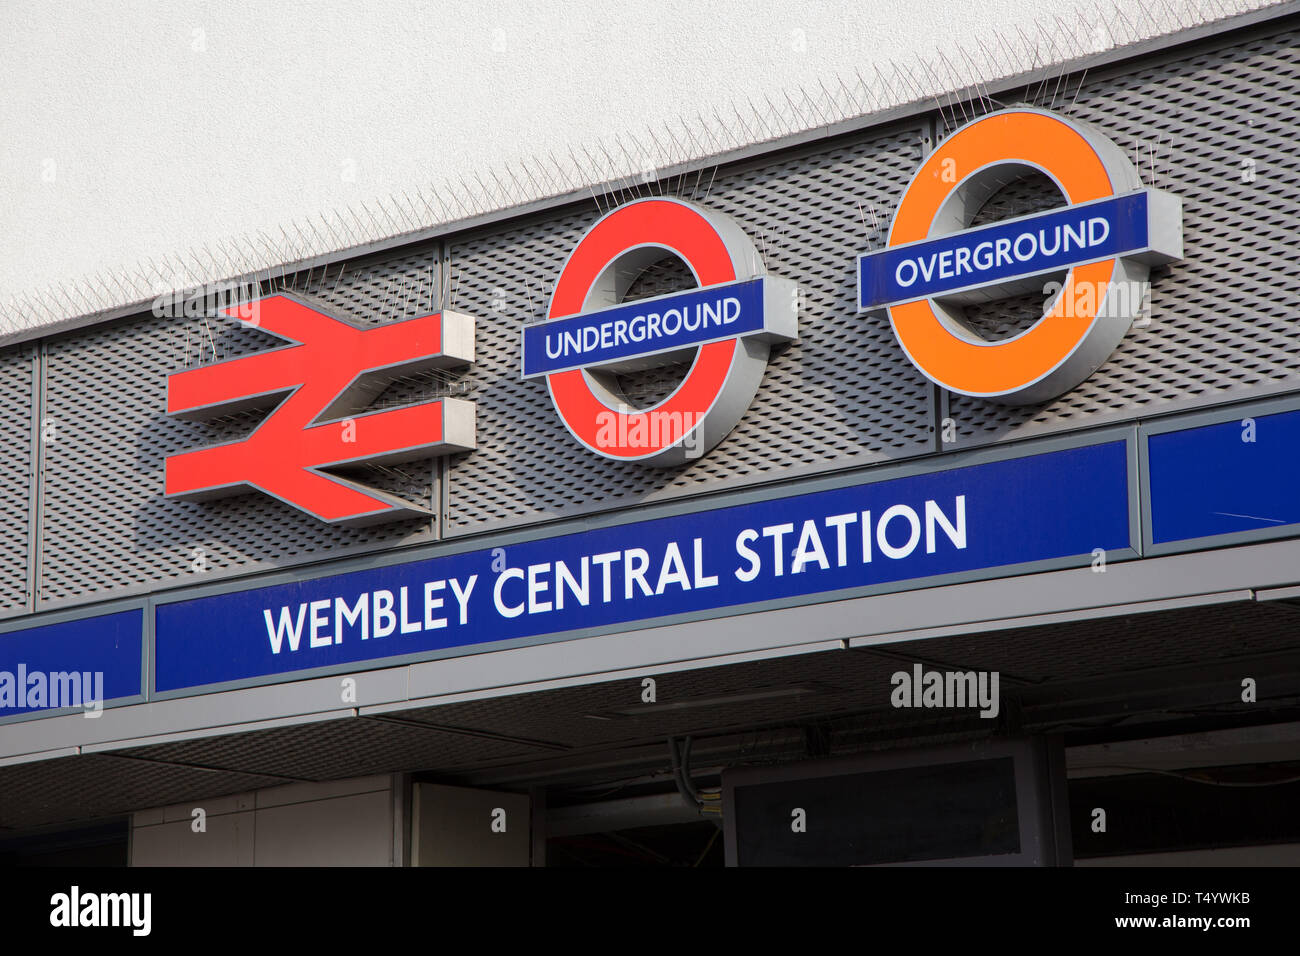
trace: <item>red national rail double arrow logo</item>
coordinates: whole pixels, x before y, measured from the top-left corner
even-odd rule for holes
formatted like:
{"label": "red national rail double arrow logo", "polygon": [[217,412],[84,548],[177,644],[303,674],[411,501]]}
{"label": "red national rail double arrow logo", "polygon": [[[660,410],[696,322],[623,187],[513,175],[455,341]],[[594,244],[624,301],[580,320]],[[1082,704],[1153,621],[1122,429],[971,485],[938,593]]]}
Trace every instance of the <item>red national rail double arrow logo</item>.
{"label": "red national rail double arrow logo", "polygon": [[448,398],[391,409],[360,413],[393,379],[424,369],[461,365],[474,362],[474,320],[468,315],[444,312],[361,330],[290,296],[280,293],[222,313],[290,341],[290,345],[168,376],[167,412],[178,417],[202,420],[237,411],[278,406],[246,439],[167,457],[165,493],[170,498],[203,499],[258,489],[330,523],[362,524],[429,513],[427,508],[358,482],[320,471],[327,467],[367,463],[392,463],[475,448],[475,408],[470,401]]}

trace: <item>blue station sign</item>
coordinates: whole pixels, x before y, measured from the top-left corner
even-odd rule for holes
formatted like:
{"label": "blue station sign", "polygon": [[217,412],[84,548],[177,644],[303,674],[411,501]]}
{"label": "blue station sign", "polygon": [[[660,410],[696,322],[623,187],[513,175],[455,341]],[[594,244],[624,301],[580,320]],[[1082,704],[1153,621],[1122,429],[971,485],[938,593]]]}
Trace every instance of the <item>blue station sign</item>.
{"label": "blue station sign", "polygon": [[925,584],[929,579],[1060,559],[1089,559],[1097,548],[1110,552],[1131,547],[1127,442],[1119,441],[853,485],[534,539],[500,548],[480,548],[402,564],[157,605],[155,612],[155,690],[164,693],[232,683],[263,681],[298,672],[392,663],[392,659],[446,656],[531,639],[560,639],[597,630],[780,602],[802,603]]}

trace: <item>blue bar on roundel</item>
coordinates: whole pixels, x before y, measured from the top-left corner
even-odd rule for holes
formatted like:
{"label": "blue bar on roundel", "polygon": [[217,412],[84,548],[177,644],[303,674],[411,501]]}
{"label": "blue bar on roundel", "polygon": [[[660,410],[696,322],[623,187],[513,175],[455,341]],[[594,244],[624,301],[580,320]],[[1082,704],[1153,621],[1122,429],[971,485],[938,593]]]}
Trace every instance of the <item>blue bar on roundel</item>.
{"label": "blue bar on roundel", "polygon": [[748,335],[769,334],[778,337],[793,337],[794,329],[785,327],[794,311],[769,307],[768,297],[774,294],[788,295],[794,284],[771,277],[760,278],[679,292],[526,326],[522,330],[522,377],[527,379],[576,368],[630,368],[652,364],[654,358],[712,342]]}
{"label": "blue bar on roundel", "polygon": [[1149,192],[1142,191],[1085,204],[1070,206],[938,237],[865,253],[858,258],[859,311],[1031,278],[1075,265],[1148,250],[1151,242]]}

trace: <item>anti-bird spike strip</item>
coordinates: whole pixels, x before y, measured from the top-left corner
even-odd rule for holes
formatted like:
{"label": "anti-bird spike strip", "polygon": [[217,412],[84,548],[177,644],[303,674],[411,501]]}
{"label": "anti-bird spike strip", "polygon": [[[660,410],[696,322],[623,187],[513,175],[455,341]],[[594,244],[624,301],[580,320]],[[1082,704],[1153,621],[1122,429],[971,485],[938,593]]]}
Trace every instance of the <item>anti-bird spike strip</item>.
{"label": "anti-bird spike strip", "polygon": [[[678,136],[671,121],[661,128],[678,148],[670,153],[655,139],[652,151],[628,132],[635,148],[618,141],[626,159],[619,163],[604,149],[608,162],[579,161],[570,148],[571,172],[549,157],[554,176],[539,157],[518,162],[536,164],[540,177],[529,176],[531,190],[514,177],[515,189],[511,192],[493,170],[488,172],[497,186],[471,189],[463,178],[438,184],[455,199],[455,211],[442,200],[437,185],[430,183],[439,209],[420,210],[408,199],[403,209],[396,194],[389,197],[393,212],[376,196],[382,222],[363,200],[334,214],[339,228],[330,227],[329,240],[315,232],[308,238],[295,223],[296,243],[282,226],[283,244],[270,244],[260,230],[233,244],[242,251],[239,264],[201,248],[208,263],[174,269],[166,295],[207,283],[226,282],[248,274],[426,228],[442,226],[478,214],[579,189],[606,190],[642,171],[634,157],[651,155],[656,169],[691,162],[747,143],[755,137],[748,122],[734,128],[697,116],[693,125],[678,119],[689,146]],[[1057,45],[1066,32],[1058,16],[1055,31],[1035,23],[1037,39],[1032,40],[1015,26],[1022,50],[1016,56],[1013,38],[1004,31],[990,30],[977,59],[961,50],[964,76],[943,52],[917,64],[928,79],[922,80],[906,64],[891,64],[884,70],[873,64],[878,83],[874,89],[857,77],[869,97],[869,109],[877,111],[928,98],[968,94],[954,101],[954,116],[968,97],[987,98],[979,87],[1012,77],[1030,63],[1029,71],[1053,65],[1068,73],[1068,53]],[[14,292],[0,299],[0,335],[135,304],[142,290],[157,291],[159,279],[169,281],[152,261],[143,256],[134,268],[114,274],[112,286],[103,277],[85,276],[68,284],[60,283],[39,298]],[[1212,22],[1255,7],[1249,0],[1162,0],[1156,5],[1135,7],[1133,20],[1121,5],[1113,5],[1098,18],[1094,9],[1076,16],[1103,28],[1113,48],[1198,24]],[[803,109],[785,92],[788,111],[778,109],[764,93],[765,112],[746,95],[744,106],[770,140],[864,115],[864,105],[850,95],[842,105],[820,80],[820,98],[799,87]],[[1053,77],[1043,74],[1035,101],[1041,101]],[[262,244],[266,258],[252,255],[253,242]],[[739,116],[742,106],[738,100],[730,106]],[[1009,62],[999,63],[999,49]]]}

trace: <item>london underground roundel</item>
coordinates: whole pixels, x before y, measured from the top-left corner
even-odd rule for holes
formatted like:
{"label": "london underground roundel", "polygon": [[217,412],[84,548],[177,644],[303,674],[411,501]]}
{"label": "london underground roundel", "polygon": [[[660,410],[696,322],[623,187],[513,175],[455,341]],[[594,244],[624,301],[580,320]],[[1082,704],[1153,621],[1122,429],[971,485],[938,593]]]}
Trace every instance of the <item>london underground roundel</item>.
{"label": "london underground roundel", "polygon": [[[762,379],[772,343],[791,340],[797,336],[797,285],[768,275],[754,244],[732,218],[689,201],[652,197],[622,205],[597,221],[572,251],[556,281],[546,321],[522,329],[521,365],[523,378],[545,378],[555,410],[574,438],[594,453],[613,460],[665,466],[679,464],[712,448],[732,429],[751,402]],[[637,407],[621,390],[618,375],[672,363],[689,363],[689,369],[673,391],[651,407]],[[691,271],[697,287],[656,297],[624,301],[635,280],[650,266],[670,254],[679,258]]]}
{"label": "london underground roundel", "polygon": [[[1078,121],[1038,109],[1017,106],[976,119],[941,142],[916,172],[899,202],[886,246],[858,257],[859,312],[886,308],[897,340],[911,362],[933,382],[953,392],[1015,404],[1037,403],[1055,397],[1078,385],[1109,357],[1141,309],[1151,265],[1182,259],[1181,202],[1176,196],[1145,186],[1124,151],[1098,130]],[[1036,171],[1053,180],[1066,205],[973,228],[972,222],[986,202],[1005,185]],[[996,341],[986,340],[965,321],[964,305],[1036,292],[1045,295],[1044,315],[1021,333]],[[1044,281],[1064,271],[1063,282]]]}

